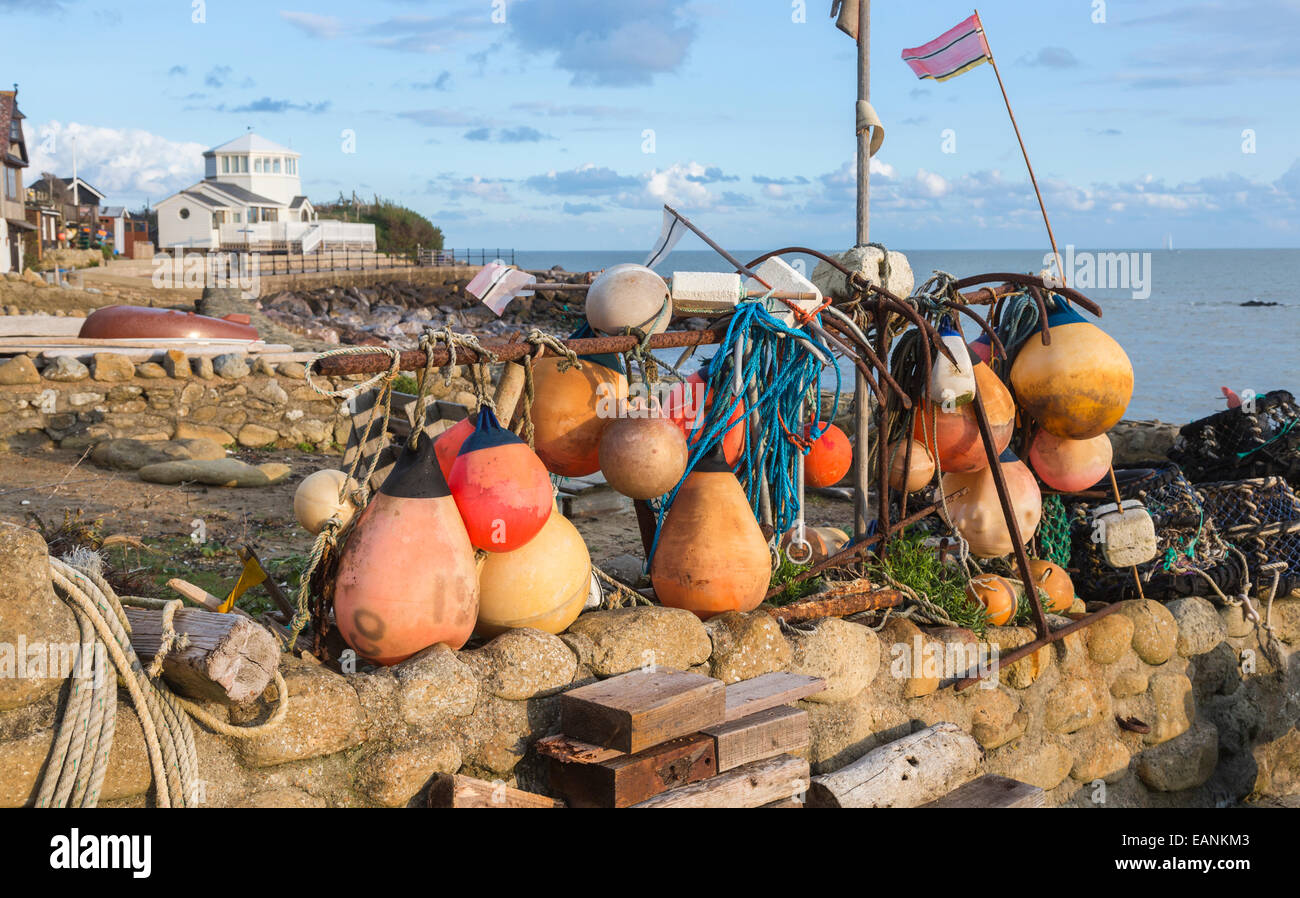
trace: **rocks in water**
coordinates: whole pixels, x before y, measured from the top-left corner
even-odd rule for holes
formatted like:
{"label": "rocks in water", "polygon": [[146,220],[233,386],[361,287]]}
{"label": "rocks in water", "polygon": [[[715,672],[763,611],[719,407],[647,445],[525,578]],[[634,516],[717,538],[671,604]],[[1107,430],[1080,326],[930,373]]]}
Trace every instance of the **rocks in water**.
{"label": "rocks in water", "polygon": [[135,377],[135,364],[129,357],[118,353],[103,352],[93,354],[91,368],[92,377],[96,380],[106,382],[112,382],[129,381]]}
{"label": "rocks in water", "polygon": [[137,470],[143,467],[178,460],[209,460],[225,459],[225,451],[220,444],[210,439],[198,438],[194,439],[164,440],[112,439],[98,443],[91,455],[92,462],[101,467],[123,470]]}
{"label": "rocks in water", "polygon": [[167,484],[194,482],[212,486],[247,487],[270,486],[288,477],[290,469],[287,465],[272,463],[254,466],[233,458],[222,458],[213,460],[179,460],[147,465],[139,469],[140,478],[148,482]]}
{"label": "rocks in water", "polygon": [[42,379],[30,357],[24,355],[19,355],[4,361],[0,362],[0,385],[11,385],[38,384]]}
{"label": "rocks in water", "polygon": [[243,353],[225,353],[213,357],[211,362],[214,373],[222,378],[231,379],[236,379],[248,376],[251,370]]}
{"label": "rocks in water", "polygon": [[58,356],[48,363],[42,372],[42,376],[47,380],[59,382],[74,382],[84,380],[90,377],[90,372],[87,366],[73,356]]}

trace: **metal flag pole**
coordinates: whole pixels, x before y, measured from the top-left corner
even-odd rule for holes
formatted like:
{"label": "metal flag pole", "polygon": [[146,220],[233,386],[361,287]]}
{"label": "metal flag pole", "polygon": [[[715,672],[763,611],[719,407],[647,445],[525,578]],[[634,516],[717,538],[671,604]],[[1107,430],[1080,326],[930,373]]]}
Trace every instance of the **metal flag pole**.
{"label": "metal flag pole", "polygon": [[[855,377],[854,402],[855,416],[854,425],[857,456],[855,474],[854,539],[863,539],[867,534],[868,522],[870,393],[863,372],[857,371]],[[862,128],[857,131],[857,205],[856,242],[859,247],[869,243],[869,186],[870,128]],[[857,100],[865,102],[870,100],[870,0],[860,0],[858,12],[857,40],[858,58],[858,81]],[[886,502],[888,497],[878,497],[878,502]],[[857,122],[855,105],[855,128]]]}
{"label": "metal flag pole", "polygon": [[1059,252],[1041,193],[1019,128],[994,56],[989,45],[986,31],[979,16],[978,10],[974,11],[988,51],[988,57],[994,71],[1014,130],[1021,149],[1047,231],[1057,266],[1057,271],[1063,284],[1065,281],[1065,274],[1061,257]]}

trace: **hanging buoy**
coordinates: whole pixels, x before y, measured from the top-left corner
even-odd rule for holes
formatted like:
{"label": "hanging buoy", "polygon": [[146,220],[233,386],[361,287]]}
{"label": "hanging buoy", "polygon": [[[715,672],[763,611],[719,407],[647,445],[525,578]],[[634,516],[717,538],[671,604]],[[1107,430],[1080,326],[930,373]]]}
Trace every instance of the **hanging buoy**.
{"label": "hanging buoy", "polygon": [[350,499],[339,499],[340,493],[346,480],[346,473],[331,469],[322,469],[311,474],[302,481],[295,492],[294,501],[294,513],[301,526],[313,535],[319,534],[330,517],[338,517],[342,526],[346,525],[354,516],[356,508]]}
{"label": "hanging buoy", "polygon": [[[665,415],[677,424],[688,441],[688,445],[692,446],[703,436],[704,424],[700,423],[698,432],[696,428],[697,421],[706,418],[712,405],[713,393],[698,372],[692,372],[685,381],[672,384],[663,405]],[[723,438],[724,456],[727,462],[734,466],[742,456],[746,435],[746,425],[741,421],[745,416],[745,403],[743,397],[728,420],[728,429]]]}
{"label": "hanging buoy", "polygon": [[447,482],[473,546],[489,552],[511,552],[524,546],[537,535],[551,514],[553,495],[550,479],[540,459],[521,439],[501,426],[491,408],[484,406],[479,413],[475,430],[464,442],[451,469]]}
{"label": "hanging buoy", "polygon": [[361,656],[377,664],[392,665],[438,642],[459,649],[472,633],[477,614],[478,583],[473,550],[460,514],[437,465],[432,440],[421,440],[418,450],[404,449],[394,469],[355,522],[340,558],[335,583],[334,611],[338,627],[345,641]]}
{"label": "hanging buoy", "polygon": [[849,538],[844,531],[834,527],[824,526],[807,526],[804,532],[804,538],[809,545],[808,549],[797,544],[797,532],[793,528],[783,536],[781,546],[783,552],[788,552],[787,557],[792,556],[797,563],[818,563],[844,549]]}
{"label": "hanging buoy", "polygon": [[449,478],[452,466],[464,443],[475,430],[475,420],[468,417],[458,422],[435,437],[434,444],[436,457],[444,478]]}
{"label": "hanging buoy", "polygon": [[727,611],[750,612],[762,602],[771,579],[771,557],[763,533],[735,476],[716,445],[710,454],[699,462],[679,489],[661,527],[650,575],[658,599],[665,606],[688,609],[703,619]]}
{"label": "hanging buoy", "polygon": [[659,333],[666,330],[672,317],[667,283],[650,268],[635,263],[622,263],[610,267],[597,276],[587,291],[585,309],[587,321],[596,332],[609,335],[622,335],[629,328],[638,329],[646,334]]}
{"label": "hanging buoy", "polygon": [[1065,613],[1073,605],[1075,593],[1071,578],[1065,569],[1050,561],[1039,559],[1029,559],[1029,568],[1036,586],[1046,592],[1048,598],[1045,608],[1046,612]]}
{"label": "hanging buoy", "polygon": [[1051,434],[1064,439],[1086,440],[1105,433],[1120,420],[1132,396],[1134,381],[1132,364],[1121,346],[1097,326],[1085,320],[1058,296],[1056,309],[1048,314],[1051,343],[1045,347],[1037,336],[1030,336],[1022,345],[1011,370],[1010,379],[1021,407]]}
{"label": "hanging buoy", "polygon": [[988,574],[974,577],[966,587],[966,595],[972,601],[984,607],[988,623],[995,626],[1004,626],[1014,617],[1017,607],[1017,596],[1015,588],[1004,577]]}
{"label": "hanging buoy", "polygon": [[642,500],[660,497],[671,490],[680,481],[688,463],[689,452],[684,435],[675,423],[640,406],[643,417],[633,416],[617,419],[606,426],[599,445],[600,468],[611,488],[628,497]]}
{"label": "hanging buoy", "polygon": [[895,443],[889,447],[890,459],[890,487],[896,490],[905,490],[909,493],[913,493],[925,488],[933,478],[935,470],[934,460],[924,445],[912,439],[910,466],[905,470],[908,448]]}
{"label": "hanging buoy", "polygon": [[[987,467],[988,462],[972,403],[959,407],[945,407],[927,400],[918,404],[914,417],[912,436],[927,448],[933,457],[937,457],[943,472],[972,472]],[[983,363],[974,363],[972,369],[985,409],[997,453],[1001,453],[1010,443],[1015,424],[1015,407],[1009,392],[989,366]]]}
{"label": "hanging buoy", "polygon": [[508,629],[526,627],[556,634],[564,631],[582,612],[591,592],[592,571],[588,549],[575,526],[557,510],[553,510],[540,532],[524,546],[513,551],[488,555],[479,572],[480,600],[476,634],[489,637]]}
{"label": "hanging buoy", "polygon": [[972,359],[977,359],[986,364],[990,364],[993,356],[993,349],[991,341],[987,333],[981,332],[979,336],[967,346]]}
{"label": "hanging buoy", "polygon": [[1113,448],[1109,436],[1104,433],[1086,440],[1061,439],[1044,430],[1039,430],[1030,447],[1028,458],[1033,470],[1048,487],[1066,493],[1076,492],[1093,486],[1106,477],[1113,459]]}
{"label": "hanging buoy", "polygon": [[[999,500],[991,469],[986,468],[973,472],[944,473],[941,488],[946,496],[965,487],[966,493],[947,502],[949,524],[968,542],[972,554],[980,558],[999,557],[1012,552],[1014,548]],[[999,466],[1003,475],[1022,540],[1027,543],[1036,530],[1041,516],[1041,492],[1031,471],[1009,449],[999,457]]]}
{"label": "hanging buoy", "polygon": [[974,399],[976,384],[970,354],[964,339],[953,326],[946,316],[937,329],[943,343],[953,355],[954,360],[950,360],[941,353],[937,353],[929,376],[929,395],[932,401],[947,409],[957,408],[967,404]]}
{"label": "hanging buoy", "polygon": [[[535,399],[531,409],[536,453],[551,473],[568,477],[586,476],[599,470],[598,445],[605,426],[616,417],[617,411],[628,398],[627,378],[621,373],[588,360],[560,371],[563,357],[549,356],[533,362]],[[599,408],[611,410],[606,417],[599,412]]]}
{"label": "hanging buoy", "polygon": [[[827,487],[839,482],[846,475],[852,464],[852,447],[846,434],[835,425],[826,426],[825,431],[812,445],[804,458],[804,482],[809,487]],[[804,438],[811,435],[812,429],[810,424],[804,427]]]}

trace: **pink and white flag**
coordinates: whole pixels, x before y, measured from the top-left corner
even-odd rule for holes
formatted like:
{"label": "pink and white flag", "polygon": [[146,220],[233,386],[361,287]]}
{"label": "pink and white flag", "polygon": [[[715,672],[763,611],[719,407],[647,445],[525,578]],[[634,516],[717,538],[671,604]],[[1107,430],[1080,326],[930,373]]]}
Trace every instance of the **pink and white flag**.
{"label": "pink and white flag", "polygon": [[977,12],[958,25],[931,41],[919,47],[902,50],[902,58],[919,78],[941,81],[954,77],[990,59],[991,53]]}
{"label": "pink and white flag", "polygon": [[520,295],[531,294],[530,287],[536,283],[535,276],[519,269],[494,262],[484,266],[466,287],[466,291],[478,299],[500,317],[511,300]]}

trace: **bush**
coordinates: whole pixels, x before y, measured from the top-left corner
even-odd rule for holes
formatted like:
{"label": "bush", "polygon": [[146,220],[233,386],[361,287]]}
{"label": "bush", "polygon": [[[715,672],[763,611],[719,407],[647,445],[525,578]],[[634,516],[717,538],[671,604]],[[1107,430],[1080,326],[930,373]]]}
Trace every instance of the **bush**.
{"label": "bush", "polygon": [[370,204],[352,205],[341,194],[338,201],[317,208],[318,219],[355,221],[373,224],[376,230],[377,251],[388,253],[412,253],[418,248],[424,249],[442,250],[444,237],[441,230],[419,213],[388,200],[376,196]]}

